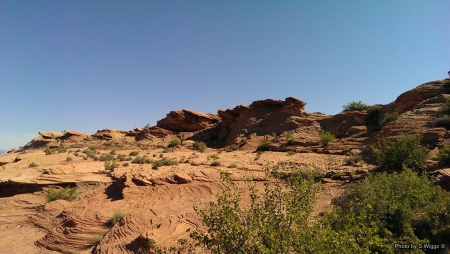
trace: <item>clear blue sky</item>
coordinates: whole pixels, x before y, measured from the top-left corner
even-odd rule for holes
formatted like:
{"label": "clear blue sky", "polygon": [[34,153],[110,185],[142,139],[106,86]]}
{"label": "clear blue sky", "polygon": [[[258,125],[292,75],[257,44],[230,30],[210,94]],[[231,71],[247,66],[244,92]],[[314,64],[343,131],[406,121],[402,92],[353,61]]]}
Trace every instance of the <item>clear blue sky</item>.
{"label": "clear blue sky", "polygon": [[361,100],[367,104],[390,103],[400,94],[425,82],[445,78],[450,67],[450,3],[446,0],[410,0],[273,1],[70,1],[0,1],[0,150],[26,145],[40,130],[51,131],[74,130],[92,134],[100,129],[109,128],[127,130],[147,124],[154,125],[170,111],[184,108],[205,112],[216,113],[219,108],[230,108],[265,98],[282,99],[293,96],[305,101],[307,112],[321,111],[327,114],[338,114],[345,103]]}

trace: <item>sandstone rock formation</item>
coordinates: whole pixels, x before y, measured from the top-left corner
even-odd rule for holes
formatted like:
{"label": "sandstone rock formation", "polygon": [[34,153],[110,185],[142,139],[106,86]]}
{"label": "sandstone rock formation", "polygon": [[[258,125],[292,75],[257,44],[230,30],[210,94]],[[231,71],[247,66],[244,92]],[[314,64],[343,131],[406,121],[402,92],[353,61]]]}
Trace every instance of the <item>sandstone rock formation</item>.
{"label": "sandstone rock formation", "polygon": [[172,131],[179,132],[192,132],[201,130],[213,127],[219,123],[220,119],[217,115],[213,114],[206,113],[206,114],[191,110],[184,109],[182,110],[171,111],[166,117],[158,121],[156,126],[160,128]]}

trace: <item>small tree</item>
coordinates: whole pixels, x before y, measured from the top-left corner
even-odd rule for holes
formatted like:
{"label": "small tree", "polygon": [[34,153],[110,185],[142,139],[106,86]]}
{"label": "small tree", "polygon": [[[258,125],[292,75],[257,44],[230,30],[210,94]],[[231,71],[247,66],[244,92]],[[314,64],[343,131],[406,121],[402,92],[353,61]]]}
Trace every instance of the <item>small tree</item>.
{"label": "small tree", "polygon": [[402,134],[398,139],[394,141],[390,141],[384,138],[380,140],[375,144],[370,147],[379,165],[383,168],[387,168],[400,170],[404,166],[412,169],[416,169],[420,168],[425,165],[429,153],[429,149],[419,144],[422,137],[420,134],[412,135],[408,135]]}
{"label": "small tree", "polygon": [[322,129],[319,133],[319,142],[324,146],[326,146],[330,144],[330,143],[335,141],[335,136],[328,131],[324,131]]}
{"label": "small tree", "polygon": [[367,109],[370,108],[370,105],[366,104],[361,101],[354,101],[342,106],[343,107],[343,111],[362,111]]}

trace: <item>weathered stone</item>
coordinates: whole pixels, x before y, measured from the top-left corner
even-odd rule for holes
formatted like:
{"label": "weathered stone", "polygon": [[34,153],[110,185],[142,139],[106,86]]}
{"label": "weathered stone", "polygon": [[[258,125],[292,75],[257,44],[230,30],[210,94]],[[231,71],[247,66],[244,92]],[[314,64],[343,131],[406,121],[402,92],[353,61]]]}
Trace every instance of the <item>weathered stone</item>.
{"label": "weathered stone", "polygon": [[192,132],[214,127],[220,122],[219,116],[214,114],[206,114],[191,110],[184,109],[180,110],[172,111],[164,118],[158,121],[156,126],[164,129],[176,132]]}

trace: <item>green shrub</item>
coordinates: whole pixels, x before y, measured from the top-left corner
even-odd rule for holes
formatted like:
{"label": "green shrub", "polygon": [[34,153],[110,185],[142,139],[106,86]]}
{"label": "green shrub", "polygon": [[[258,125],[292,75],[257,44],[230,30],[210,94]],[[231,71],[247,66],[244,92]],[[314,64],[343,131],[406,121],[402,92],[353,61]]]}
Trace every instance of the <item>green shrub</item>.
{"label": "green shrub", "polygon": [[328,131],[324,131],[322,129],[319,133],[319,142],[324,146],[326,146],[335,141],[335,136]]}
{"label": "green shrub", "polygon": [[124,162],[122,165],[125,167],[128,167],[129,165],[129,163],[128,162]]}
{"label": "green shrub", "polygon": [[97,234],[93,235],[90,239],[89,237],[88,243],[89,245],[94,246],[98,245],[102,239],[103,237],[103,235],[101,234]]}
{"label": "green shrub", "polygon": [[53,152],[51,149],[47,148],[44,150],[44,151],[46,155],[51,155]]}
{"label": "green shrub", "polygon": [[168,146],[169,148],[174,147],[178,147],[180,145],[181,141],[181,140],[177,138],[173,138]]}
{"label": "green shrub", "polygon": [[216,160],[214,161],[209,165],[214,166],[221,166],[221,162]]}
{"label": "green shrub", "polygon": [[212,154],[207,157],[208,161],[210,159],[215,159],[215,160],[219,159],[219,156],[216,154]]}
{"label": "green shrub", "polygon": [[351,155],[353,156],[349,156],[344,159],[345,163],[348,165],[356,165],[360,163],[364,162],[362,156],[360,155]]}
{"label": "green shrub", "polygon": [[288,151],[287,154],[289,156],[291,156],[295,154],[297,152],[293,151]]}
{"label": "green shrub", "polygon": [[63,153],[67,151],[67,149],[61,146],[58,146],[57,151],[59,153]]}
{"label": "green shrub", "polygon": [[79,153],[78,152],[74,152],[74,156],[79,156]]}
{"label": "green shrub", "polygon": [[336,231],[352,236],[354,242],[373,253],[398,253],[394,248],[394,244],[416,244],[435,243],[450,244],[450,234],[450,195],[439,187],[435,186],[425,175],[421,176],[404,166],[402,173],[391,174],[381,173],[369,176],[359,182],[350,185],[343,195],[333,200],[334,209],[326,215],[325,221]]}
{"label": "green shrub", "polygon": [[149,158],[146,156],[136,156],[132,161],[132,163],[139,164],[151,164],[153,161]]}
{"label": "green shrub", "polygon": [[226,148],[226,152],[230,152],[235,151],[239,149],[239,146],[235,144],[233,144],[231,145]]}
{"label": "green shrub", "polygon": [[206,144],[202,142],[196,141],[193,145],[193,149],[196,150],[201,151],[199,152],[204,152],[207,148]]}
{"label": "green shrub", "polygon": [[113,225],[114,225],[119,221],[125,216],[125,214],[119,211],[116,211],[110,221],[110,224]]}
{"label": "green shrub", "polygon": [[341,176],[345,176],[348,174],[344,172],[339,172],[337,173],[336,173],[330,176],[331,179],[335,180],[339,180],[343,177]]}
{"label": "green shrub", "polygon": [[443,85],[443,87],[448,88],[450,88],[450,81],[446,81]]}
{"label": "green shrub", "polygon": [[74,186],[73,188],[67,187],[63,189],[57,189],[52,187],[48,189],[46,195],[46,202],[50,202],[56,200],[60,200],[73,201],[76,197],[76,192],[77,190]]}
{"label": "green shrub", "polygon": [[113,160],[111,161],[104,161],[104,169],[107,170],[113,171],[113,170],[119,166],[116,162],[117,161]]}
{"label": "green shrub", "polygon": [[38,167],[38,165],[36,163],[32,162],[31,162],[28,167],[30,168],[34,167]]}
{"label": "green shrub", "polygon": [[394,169],[398,170],[402,169],[403,165],[409,168],[413,169],[417,169],[422,167],[426,162],[429,153],[429,149],[425,147],[420,145],[420,141],[422,136],[420,134],[412,135],[406,135],[402,134],[398,139],[394,141],[390,141],[386,139],[381,139],[375,144],[370,147],[378,163],[382,168],[389,169]]}
{"label": "green shrub", "polygon": [[343,107],[343,111],[362,111],[367,109],[370,108],[370,105],[366,104],[361,101],[354,101],[342,106]]}
{"label": "green shrub", "polygon": [[115,156],[114,158],[114,155],[110,154],[104,154],[106,153],[102,154],[101,154],[99,158],[100,161],[109,161],[114,160]]}
{"label": "green shrub", "polygon": [[270,147],[271,143],[271,141],[264,141],[260,143],[257,148],[256,151],[268,151]]}
{"label": "green shrub", "polygon": [[399,115],[397,112],[394,112],[390,114],[389,113],[384,115],[384,116],[381,122],[380,121],[380,126],[383,127],[390,122],[394,121],[398,119]]}
{"label": "green shrub", "polygon": [[431,125],[434,127],[443,127],[447,129],[445,130],[449,130],[450,128],[450,115],[444,115],[444,116],[436,118],[436,119],[432,121]]}
{"label": "green shrub", "polygon": [[257,151],[257,153],[254,160],[257,161],[255,160],[259,160],[262,154],[262,151]]}
{"label": "green shrub", "polygon": [[439,148],[439,160],[441,163],[450,164],[450,144],[444,144],[443,146]]}
{"label": "green shrub", "polygon": [[237,168],[237,164],[233,163],[231,164],[226,168]]}
{"label": "green shrub", "polygon": [[162,166],[177,165],[179,164],[179,160],[175,159],[163,158],[163,159],[156,161],[153,162],[153,169],[157,169],[157,168]]}
{"label": "green shrub", "polygon": [[69,157],[66,158],[67,163],[68,162],[70,162],[74,159],[73,158],[69,156]]}
{"label": "green shrub", "polygon": [[127,157],[125,154],[118,154],[117,157],[119,160],[120,161],[125,161]]}
{"label": "green shrub", "polygon": [[130,152],[129,156],[137,156],[139,153],[139,151],[134,151]]}
{"label": "green shrub", "polygon": [[286,141],[281,145],[281,147],[285,148],[283,147],[292,146],[294,144],[295,140],[295,138],[291,132],[287,132],[285,136],[286,137]]}
{"label": "green shrub", "polygon": [[445,115],[450,115],[450,98],[447,98],[445,103],[443,107],[438,111],[437,116],[441,117]]}
{"label": "green shrub", "polygon": [[365,119],[365,124],[367,128],[367,131],[368,135],[372,134],[372,133],[380,130],[382,128],[381,127],[378,120],[379,119],[379,115],[381,110],[381,106],[376,105],[371,107],[368,110],[368,114]]}

